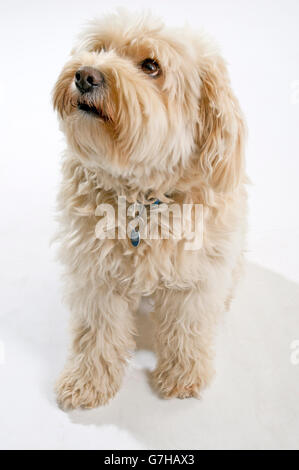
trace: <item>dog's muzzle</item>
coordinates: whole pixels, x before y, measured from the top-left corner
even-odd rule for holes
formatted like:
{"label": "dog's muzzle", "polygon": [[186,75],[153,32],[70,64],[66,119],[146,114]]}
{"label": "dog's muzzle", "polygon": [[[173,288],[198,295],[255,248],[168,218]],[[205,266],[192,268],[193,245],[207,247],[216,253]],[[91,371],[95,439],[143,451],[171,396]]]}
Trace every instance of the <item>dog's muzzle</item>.
{"label": "dog's muzzle", "polygon": [[77,100],[77,108],[87,114],[101,118],[101,120],[106,121],[112,120],[103,112],[100,98],[102,99],[105,86],[105,79],[104,75],[100,70],[88,66],[79,68],[75,74],[74,81],[79,94]]}
{"label": "dog's muzzle", "polygon": [[104,85],[105,81],[105,78],[102,72],[92,67],[85,66],[78,69],[75,75],[75,84],[77,88],[81,94],[88,93],[93,91],[97,88]]}

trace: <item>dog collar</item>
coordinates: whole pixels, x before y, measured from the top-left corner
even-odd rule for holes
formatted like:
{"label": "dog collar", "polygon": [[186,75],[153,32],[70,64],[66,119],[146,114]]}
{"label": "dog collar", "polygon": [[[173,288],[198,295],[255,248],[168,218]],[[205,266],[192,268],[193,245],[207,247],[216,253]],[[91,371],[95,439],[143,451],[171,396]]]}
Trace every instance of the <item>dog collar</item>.
{"label": "dog collar", "polygon": [[[132,229],[130,236],[130,241],[133,247],[137,248],[139,246],[140,242],[140,233],[138,229]],[[159,199],[156,199],[154,200],[148,204],[144,204],[144,206],[158,205],[162,203],[161,202]]]}

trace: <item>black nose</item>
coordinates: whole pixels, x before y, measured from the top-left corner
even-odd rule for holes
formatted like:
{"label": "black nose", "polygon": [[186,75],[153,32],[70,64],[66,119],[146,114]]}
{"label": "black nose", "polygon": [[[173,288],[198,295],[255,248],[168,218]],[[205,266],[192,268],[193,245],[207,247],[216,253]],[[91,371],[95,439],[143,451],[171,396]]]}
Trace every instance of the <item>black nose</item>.
{"label": "black nose", "polygon": [[78,69],[75,75],[75,82],[76,86],[81,93],[85,93],[93,90],[94,88],[104,84],[105,79],[103,73],[95,68],[86,66],[87,67],[82,67]]}

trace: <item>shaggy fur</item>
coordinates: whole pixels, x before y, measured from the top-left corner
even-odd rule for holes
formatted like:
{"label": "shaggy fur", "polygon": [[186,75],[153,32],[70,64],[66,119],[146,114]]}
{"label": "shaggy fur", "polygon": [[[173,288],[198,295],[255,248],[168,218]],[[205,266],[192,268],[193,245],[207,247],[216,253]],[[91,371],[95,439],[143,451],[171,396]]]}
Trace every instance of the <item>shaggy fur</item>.
{"label": "shaggy fur", "polygon": [[[106,404],[120,388],[126,364],[134,347],[134,314],[142,296],[154,295],[155,303],[153,315],[156,325],[157,366],[153,376],[157,388],[164,397],[198,397],[202,387],[209,383],[213,374],[213,337],[218,316],[228,307],[241,264],[246,226],[246,197],[243,148],[245,131],[243,117],[230,85],[225,64],[214,44],[202,34],[196,34],[187,29],[166,29],[160,21],[150,16],[135,16],[122,12],[94,22],[84,31],[59,77],[54,90],[54,103],[68,144],[62,167],[63,178],[59,196],[61,239],[60,257],[66,268],[66,295],[71,311],[72,344],[69,359],[57,385],[58,402],[64,407],[93,407]],[[191,201],[204,206],[204,232],[202,248],[196,251],[184,250],[184,240],[143,240],[138,248],[133,247],[129,239],[96,239],[95,228],[99,218],[95,213],[99,203],[117,204],[117,197],[122,194],[130,201],[145,200],[149,190],[157,197],[167,196],[179,204]],[[75,72],[82,66],[94,67],[104,74],[106,86],[92,98],[81,96],[74,84]],[[153,58],[161,65],[161,73],[155,78],[145,74],[140,65],[145,58]],[[86,114],[76,106],[80,99],[99,110],[106,118]]]}

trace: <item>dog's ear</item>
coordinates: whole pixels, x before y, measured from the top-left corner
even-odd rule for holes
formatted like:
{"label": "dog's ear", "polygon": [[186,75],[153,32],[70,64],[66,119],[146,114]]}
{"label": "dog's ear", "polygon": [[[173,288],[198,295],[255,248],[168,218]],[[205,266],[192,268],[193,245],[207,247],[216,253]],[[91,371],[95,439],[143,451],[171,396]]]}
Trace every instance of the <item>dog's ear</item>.
{"label": "dog's ear", "polygon": [[231,89],[230,83],[224,61],[217,55],[203,58],[199,67],[200,71],[201,91],[199,106],[199,115],[197,133],[197,140],[200,166],[210,185],[218,192],[225,192],[233,190],[240,182],[244,174],[244,143],[246,131],[244,121],[239,106],[238,102]]}

